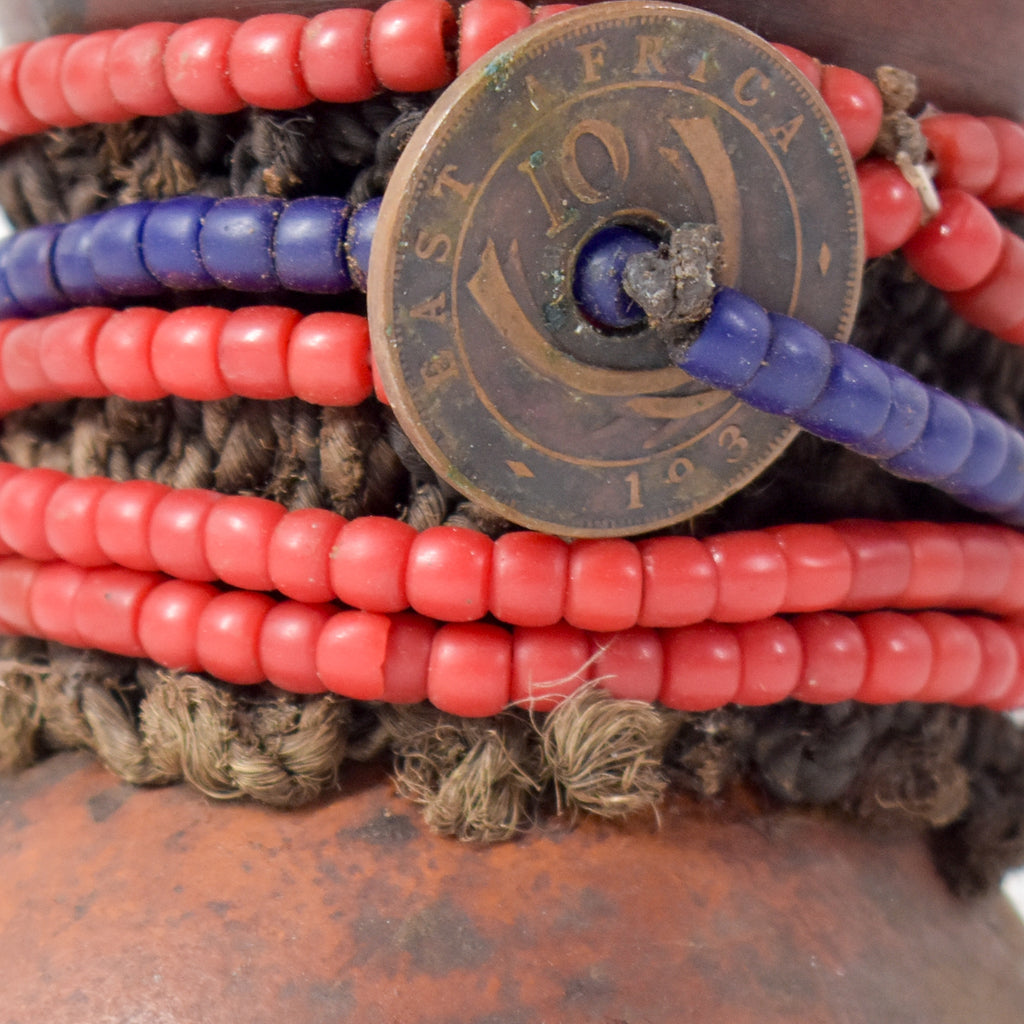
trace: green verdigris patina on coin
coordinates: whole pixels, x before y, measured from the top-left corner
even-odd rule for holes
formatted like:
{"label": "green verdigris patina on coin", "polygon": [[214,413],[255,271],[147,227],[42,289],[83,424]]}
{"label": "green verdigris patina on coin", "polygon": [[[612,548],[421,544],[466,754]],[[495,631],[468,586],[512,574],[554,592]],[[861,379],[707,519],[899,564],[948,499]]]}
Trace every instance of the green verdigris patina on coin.
{"label": "green verdigris patina on coin", "polygon": [[384,200],[370,267],[369,311],[374,352],[385,389],[401,424],[433,467],[464,494],[521,525],[572,536],[624,535],[647,531],[693,516],[746,484],[779,455],[796,432],[789,420],[760,413],[667,365],[663,341],[645,325],[622,331],[599,330],[577,309],[572,285],[576,254],[597,229],[620,223],[663,238],[680,223],[715,223],[724,237],[722,283],[741,289],[770,309],[798,317],[832,338],[847,339],[855,314],[861,278],[863,236],[853,163],[820,96],[774,48],[741,26],[704,12],[662,3],[626,2],[586,7],[551,18],[500,46],[462,75],[431,110],[403,154]]}

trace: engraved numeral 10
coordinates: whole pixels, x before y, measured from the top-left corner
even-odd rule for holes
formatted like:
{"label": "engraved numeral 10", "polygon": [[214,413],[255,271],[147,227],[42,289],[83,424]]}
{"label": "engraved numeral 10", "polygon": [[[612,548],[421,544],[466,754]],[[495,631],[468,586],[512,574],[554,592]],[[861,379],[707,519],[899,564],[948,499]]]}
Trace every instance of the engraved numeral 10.
{"label": "engraved numeral 10", "polygon": [[[607,199],[608,194],[590,179],[580,165],[577,146],[585,135],[596,139],[605,150],[613,172],[620,182],[625,182],[629,175],[630,163],[629,148],[621,129],[607,121],[596,119],[586,119],[579,122],[569,130],[562,143],[558,164],[562,185],[581,203],[592,205]],[[543,152],[539,152],[518,164],[517,169],[528,177],[538,195],[549,218],[548,237],[554,237],[575,220],[578,214],[569,209],[568,200],[556,196],[562,190],[553,179]]]}

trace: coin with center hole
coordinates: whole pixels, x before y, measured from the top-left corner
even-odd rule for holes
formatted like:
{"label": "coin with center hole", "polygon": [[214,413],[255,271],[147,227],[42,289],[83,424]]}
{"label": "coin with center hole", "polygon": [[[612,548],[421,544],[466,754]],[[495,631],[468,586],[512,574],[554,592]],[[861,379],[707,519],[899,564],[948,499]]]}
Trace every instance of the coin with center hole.
{"label": "coin with center hole", "polygon": [[855,171],[837,127],[817,92],[772,46],[733,22],[683,6],[631,1],[580,8],[541,23],[495,49],[463,74],[430,111],[402,155],[384,199],[371,259],[368,302],[374,354],[386,393],[401,424],[433,468],[463,494],[518,524],[570,536],[632,535],[692,517],[744,486],[779,455],[796,432],[790,421],[752,410],[725,393],[710,390],[668,364],[664,339],[644,322],[620,330],[601,327],[581,310],[573,294],[580,250],[600,231],[619,225],[661,241],[682,223],[716,224],[723,238],[720,283],[739,288],[770,309],[798,317],[834,339],[846,340],[855,316],[862,269],[862,231]]}

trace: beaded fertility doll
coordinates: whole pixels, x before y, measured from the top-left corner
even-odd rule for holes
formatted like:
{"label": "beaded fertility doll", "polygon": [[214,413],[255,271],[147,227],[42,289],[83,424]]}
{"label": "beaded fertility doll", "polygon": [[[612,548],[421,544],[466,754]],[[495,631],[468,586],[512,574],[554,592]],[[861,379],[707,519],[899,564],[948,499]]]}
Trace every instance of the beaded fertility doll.
{"label": "beaded fertility doll", "polygon": [[[41,37],[0,51],[0,198],[15,231],[0,247],[0,761],[10,835],[0,852],[14,882],[0,923],[10,1019],[75,1019],[334,1020],[679,1020],[685,1002],[726,1020],[941,1020],[1016,1019],[1024,986],[1024,941],[1000,902],[980,900],[973,918],[923,866],[921,834],[947,887],[976,898],[1024,861],[1024,740],[1011,712],[1024,705],[1024,360],[1024,129],[1013,71],[971,49],[966,85],[857,8],[847,41],[826,31],[839,13],[799,4],[768,14],[739,3],[526,6],[517,0],[390,0],[375,10],[282,3],[178,6],[166,23],[96,6],[39,29],[21,7],[7,16],[10,34]],[[1005,57],[1024,37],[1021,17],[993,3],[979,18]],[[26,944],[35,886],[69,868],[52,889],[59,912]],[[122,781],[147,788],[183,780],[229,809],[182,790],[128,789],[59,750],[85,747]],[[187,950],[200,933],[218,935],[205,968]],[[913,37],[947,51],[934,25]]]}

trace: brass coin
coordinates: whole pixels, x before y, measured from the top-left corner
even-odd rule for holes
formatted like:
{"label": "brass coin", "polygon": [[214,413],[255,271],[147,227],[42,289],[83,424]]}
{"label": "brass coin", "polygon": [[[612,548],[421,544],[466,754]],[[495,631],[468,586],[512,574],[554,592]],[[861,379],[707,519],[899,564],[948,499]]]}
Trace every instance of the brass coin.
{"label": "brass coin", "polygon": [[572,297],[576,255],[595,231],[609,224],[628,224],[659,238],[685,222],[716,223],[724,236],[725,280],[776,311],[799,317],[828,336],[846,340],[855,315],[862,268],[862,231],[855,171],[837,128],[819,95],[769,44],[732,22],[696,9],[633,0],[577,9],[538,24],[487,55],[454,83],[431,110],[400,160],[382,206],[370,267],[369,311],[375,359],[398,419],[429,463],[461,492],[519,524],[564,535],[592,536],[636,534],[693,516],[745,485],[779,455],[796,432],[789,420],[760,413],[667,365],[663,342],[646,325],[623,331],[599,330],[584,317]]}

